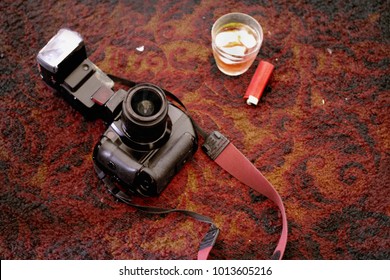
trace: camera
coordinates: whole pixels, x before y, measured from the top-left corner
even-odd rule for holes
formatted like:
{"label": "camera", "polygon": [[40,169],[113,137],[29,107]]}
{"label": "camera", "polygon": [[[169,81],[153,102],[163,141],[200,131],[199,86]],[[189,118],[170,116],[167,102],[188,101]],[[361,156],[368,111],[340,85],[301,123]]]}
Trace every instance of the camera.
{"label": "camera", "polygon": [[164,90],[157,86],[149,83],[136,84],[127,91],[120,89],[114,93],[114,81],[88,59],[84,42],[80,34],[68,29],[60,29],[40,51],[37,56],[38,67],[42,79],[53,88],[88,119],[102,118],[109,126],[95,146],[93,153],[93,159],[97,168],[118,183],[121,189],[127,193],[138,194],[145,196],[156,196],[160,194],[182,167],[193,155],[196,151],[198,146],[196,132],[190,118],[185,112],[168,100]]}

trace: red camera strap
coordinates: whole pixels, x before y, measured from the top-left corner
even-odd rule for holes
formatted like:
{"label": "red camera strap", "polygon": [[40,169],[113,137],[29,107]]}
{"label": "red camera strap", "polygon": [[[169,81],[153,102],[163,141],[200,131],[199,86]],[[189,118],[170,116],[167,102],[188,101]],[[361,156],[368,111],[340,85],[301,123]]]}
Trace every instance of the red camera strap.
{"label": "red camera strap", "polygon": [[[273,201],[279,208],[282,218],[282,232],[277,246],[272,256],[272,259],[282,259],[285,249],[287,241],[288,229],[287,220],[284,206],[281,197],[272,185],[252,163],[224,136],[220,133],[215,131],[205,137],[205,142],[202,147],[203,151],[221,167],[241,182]],[[208,252],[204,251],[198,256],[206,260]]]}
{"label": "red camera strap", "polygon": [[281,197],[272,185],[252,163],[230,142],[223,151],[215,160],[217,164],[240,181],[271,200],[278,206],[282,217],[282,232],[277,246],[273,254],[272,259],[282,259],[286,247],[288,231],[287,220],[284,206]]}

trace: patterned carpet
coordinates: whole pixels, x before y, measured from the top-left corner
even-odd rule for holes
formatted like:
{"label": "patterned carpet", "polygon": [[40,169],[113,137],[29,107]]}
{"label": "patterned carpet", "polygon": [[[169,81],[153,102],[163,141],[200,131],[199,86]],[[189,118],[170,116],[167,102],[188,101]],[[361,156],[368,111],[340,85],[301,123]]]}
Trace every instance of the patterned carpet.
{"label": "patterned carpet", "polygon": [[[289,237],[284,259],[390,259],[390,109],[389,72],[390,49],[390,1],[353,0],[349,1],[268,1],[156,0],[134,1],[40,1],[2,0],[0,7],[0,259],[196,259],[198,245],[209,226],[179,214],[157,215],[145,214],[114,200],[94,173],[92,158],[93,147],[106,128],[102,121],[87,121],[56,94],[40,79],[36,63],[36,54],[61,27],[68,27],[83,34],[90,60],[106,72],[139,82],[144,81],[156,84],[174,93],[181,98],[197,122],[206,130],[220,130],[243,152],[277,189],[285,204],[289,225]],[[192,161],[188,162],[158,199],[135,199],[140,204],[192,210],[211,217],[222,231],[209,259],[269,259],[280,236],[281,222],[278,210],[273,203],[238,182],[198,150]],[[216,67],[211,51],[210,32],[213,22],[222,15],[233,11],[247,13],[257,19],[264,28],[264,42],[254,65],[243,75],[234,78],[224,75]],[[276,67],[258,107],[249,107],[242,98],[260,60],[271,62]]]}

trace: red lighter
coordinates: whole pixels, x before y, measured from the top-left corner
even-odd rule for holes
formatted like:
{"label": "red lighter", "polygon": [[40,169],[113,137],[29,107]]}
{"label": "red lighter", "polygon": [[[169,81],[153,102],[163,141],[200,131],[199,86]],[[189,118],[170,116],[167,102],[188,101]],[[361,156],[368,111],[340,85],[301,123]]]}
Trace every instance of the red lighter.
{"label": "red lighter", "polygon": [[261,61],[256,70],[254,75],[244,96],[245,99],[247,99],[247,104],[250,105],[257,105],[268,81],[271,75],[274,68],[274,65],[270,63],[263,61]]}

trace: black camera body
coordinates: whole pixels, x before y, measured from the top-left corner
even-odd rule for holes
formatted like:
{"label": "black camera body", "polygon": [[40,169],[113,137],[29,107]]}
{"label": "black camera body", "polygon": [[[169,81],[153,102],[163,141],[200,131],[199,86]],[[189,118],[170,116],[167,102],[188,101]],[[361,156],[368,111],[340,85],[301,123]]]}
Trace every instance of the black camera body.
{"label": "black camera body", "polygon": [[190,118],[187,114],[167,100],[164,90],[152,84],[147,83],[137,84],[128,91],[123,90],[113,91],[114,82],[103,72],[87,58],[84,42],[79,34],[67,29],[61,29],[46,45],[38,54],[37,59],[41,76],[45,82],[56,90],[87,118],[101,118],[110,125],[96,145],[93,152],[93,160],[98,169],[118,182],[122,190],[144,196],[157,196],[162,192],[174,176],[196,151],[198,146],[197,135]]}
{"label": "black camera body", "polygon": [[[121,116],[114,120],[95,147],[93,157],[97,166],[107,174],[115,177],[125,189],[146,196],[156,196],[162,192],[174,176],[181,168],[188,159],[192,158],[197,148],[197,137],[189,117],[178,108],[171,104],[165,104],[166,100],[163,99],[164,93],[160,88],[150,84],[139,84],[129,90],[128,94],[123,102]],[[149,103],[154,98],[153,103],[158,107],[150,110]],[[156,99],[161,97],[161,103]]]}

